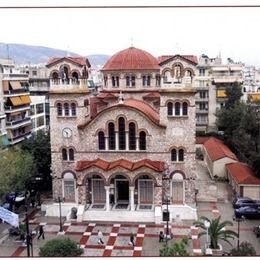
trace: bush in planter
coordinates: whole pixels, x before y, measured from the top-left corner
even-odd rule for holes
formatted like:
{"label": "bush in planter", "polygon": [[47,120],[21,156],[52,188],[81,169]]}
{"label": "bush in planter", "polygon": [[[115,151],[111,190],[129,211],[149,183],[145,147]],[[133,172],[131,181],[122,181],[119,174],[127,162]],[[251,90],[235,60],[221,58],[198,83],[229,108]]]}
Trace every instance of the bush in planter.
{"label": "bush in planter", "polygon": [[200,232],[198,236],[202,236],[207,234],[206,230],[205,221],[209,222],[208,234],[210,239],[210,248],[213,249],[219,249],[218,245],[220,240],[222,240],[226,242],[231,245],[232,245],[229,240],[229,239],[233,239],[239,235],[234,231],[230,230],[227,230],[223,229],[227,226],[233,226],[233,224],[231,221],[227,221],[221,222],[220,221],[221,216],[215,219],[211,220],[204,216],[202,216],[199,221],[196,221],[192,224],[194,225],[201,228],[206,231],[204,231]]}
{"label": "bush in planter", "polygon": [[230,252],[232,256],[252,256],[256,255],[256,252],[254,248],[251,243],[245,241],[240,244],[239,249],[237,248],[233,248]]}
{"label": "bush in planter", "polygon": [[183,239],[179,241],[175,241],[172,245],[168,246],[167,247],[164,243],[163,247],[160,250],[160,256],[189,256],[188,250],[187,249],[188,243],[188,239],[189,238],[185,237]]}
{"label": "bush in planter", "polygon": [[69,238],[55,238],[57,239],[48,240],[50,241],[46,242],[44,246],[40,248],[39,255],[39,256],[44,257],[70,257],[79,256],[83,253],[83,249],[78,247],[77,243]]}

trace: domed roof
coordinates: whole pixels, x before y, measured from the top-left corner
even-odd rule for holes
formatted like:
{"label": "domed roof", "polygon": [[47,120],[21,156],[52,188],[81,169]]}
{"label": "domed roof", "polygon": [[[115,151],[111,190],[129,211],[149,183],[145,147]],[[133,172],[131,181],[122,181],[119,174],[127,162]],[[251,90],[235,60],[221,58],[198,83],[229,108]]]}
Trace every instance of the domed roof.
{"label": "domed roof", "polygon": [[158,64],[158,60],[149,53],[143,50],[133,47],[129,48],[121,51],[113,55],[106,63],[102,69],[102,71],[111,70],[159,70],[160,68]]}

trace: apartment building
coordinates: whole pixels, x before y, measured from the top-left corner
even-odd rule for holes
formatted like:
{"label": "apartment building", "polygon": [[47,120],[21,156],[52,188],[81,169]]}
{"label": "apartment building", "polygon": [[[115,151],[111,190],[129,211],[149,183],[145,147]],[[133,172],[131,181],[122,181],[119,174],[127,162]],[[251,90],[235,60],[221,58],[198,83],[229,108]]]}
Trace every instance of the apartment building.
{"label": "apartment building", "polygon": [[20,142],[25,138],[31,135],[30,105],[31,101],[29,94],[29,86],[28,75],[21,73],[15,67],[15,63],[11,60],[7,59],[5,60],[0,60],[1,68],[1,79],[0,83],[1,95],[1,103],[2,115],[4,112],[5,116],[2,116],[3,120],[1,120],[1,127],[7,135],[9,145],[13,145]]}

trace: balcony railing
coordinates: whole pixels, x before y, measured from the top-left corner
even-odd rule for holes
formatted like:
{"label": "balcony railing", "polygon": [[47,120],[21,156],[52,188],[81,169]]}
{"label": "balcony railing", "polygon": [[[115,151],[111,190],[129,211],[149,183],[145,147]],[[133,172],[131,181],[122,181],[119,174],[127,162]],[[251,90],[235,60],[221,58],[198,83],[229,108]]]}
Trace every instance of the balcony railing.
{"label": "balcony railing", "polygon": [[6,113],[10,113],[12,112],[25,110],[30,109],[30,105],[24,104],[26,105],[12,106],[5,106],[4,109]]}
{"label": "balcony railing", "polygon": [[26,88],[22,88],[20,89],[12,90],[4,91],[4,95],[9,95],[20,94],[25,93],[29,94],[29,90]]}
{"label": "balcony railing", "polygon": [[26,118],[10,121],[6,121],[6,126],[14,126],[23,125],[27,123],[31,123],[31,121],[30,117],[26,117]]}
{"label": "balcony railing", "polygon": [[21,133],[16,135],[11,138],[8,138],[9,142],[12,144],[16,143],[25,139],[23,138],[31,134],[31,130],[25,133]]}

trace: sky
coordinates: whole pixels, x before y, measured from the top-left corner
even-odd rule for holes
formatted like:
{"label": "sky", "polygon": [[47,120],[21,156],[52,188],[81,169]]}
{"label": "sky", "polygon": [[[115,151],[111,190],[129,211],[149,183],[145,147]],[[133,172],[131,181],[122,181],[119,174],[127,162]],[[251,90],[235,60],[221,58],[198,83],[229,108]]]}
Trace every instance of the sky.
{"label": "sky", "polygon": [[[260,21],[260,0],[154,0],[43,0],[7,0],[0,0],[0,22],[1,26],[0,37],[0,42],[7,43],[17,43],[57,48],[77,53],[81,55],[102,54],[112,55],[131,46],[145,50],[155,56],[176,54],[197,55],[205,54],[212,58],[221,54],[223,60],[229,57],[236,61],[241,61],[249,65],[260,67],[260,35],[259,31]],[[158,5],[162,6],[169,5],[222,5],[237,5],[241,4],[252,5],[259,5],[259,7],[247,8],[145,8],[123,9],[2,9],[8,6],[69,6],[136,5]]]}

